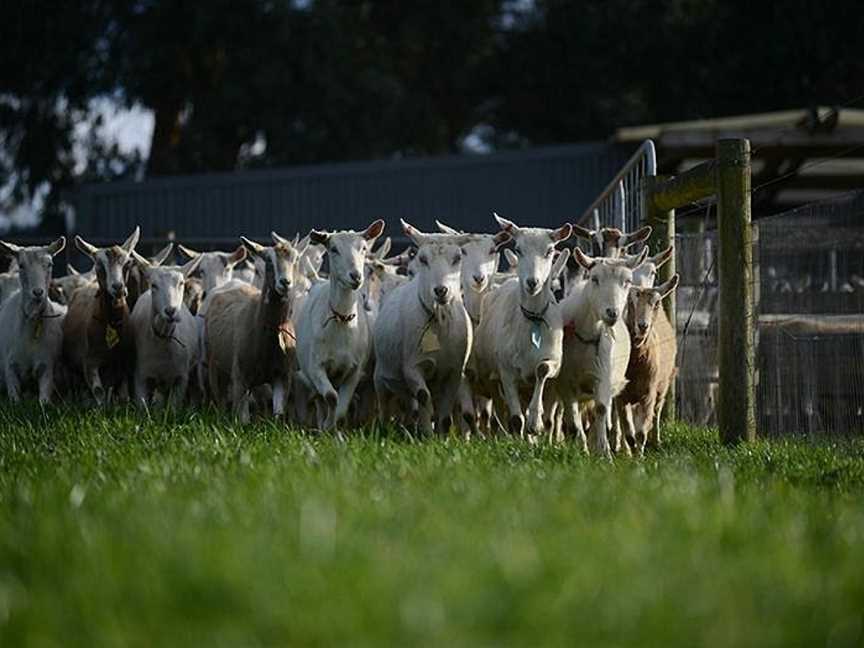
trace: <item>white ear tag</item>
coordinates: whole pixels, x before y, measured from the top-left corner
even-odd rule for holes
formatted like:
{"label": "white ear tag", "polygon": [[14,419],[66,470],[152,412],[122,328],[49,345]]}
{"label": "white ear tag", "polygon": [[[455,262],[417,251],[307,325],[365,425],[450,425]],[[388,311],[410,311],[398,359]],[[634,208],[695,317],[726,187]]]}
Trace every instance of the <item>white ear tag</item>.
{"label": "white ear tag", "polygon": [[533,322],[531,330],[531,342],[534,347],[539,350],[541,346],[542,338],[542,334],[540,324],[539,322]]}

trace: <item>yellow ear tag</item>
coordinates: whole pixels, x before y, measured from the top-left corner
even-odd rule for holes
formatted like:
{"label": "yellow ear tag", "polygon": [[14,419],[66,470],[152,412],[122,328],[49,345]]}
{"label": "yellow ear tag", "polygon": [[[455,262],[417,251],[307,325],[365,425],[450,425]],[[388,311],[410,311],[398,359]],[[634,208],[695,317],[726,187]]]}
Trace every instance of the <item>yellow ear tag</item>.
{"label": "yellow ear tag", "polygon": [[278,333],[278,339],[280,347],[283,353],[287,353],[289,349],[292,349],[294,345],[292,344],[293,336],[289,330],[285,329],[280,329]]}
{"label": "yellow ear tag", "polygon": [[116,329],[110,325],[106,325],[105,342],[108,348],[111,349],[115,347],[119,342],[119,337],[118,333]]}
{"label": "yellow ear tag", "polygon": [[41,338],[43,331],[43,321],[44,320],[40,319],[36,321],[34,332],[34,336],[33,336],[35,340],[39,340]]}
{"label": "yellow ear tag", "polygon": [[422,353],[429,353],[437,351],[441,348],[440,342],[438,337],[434,330],[428,328],[421,339],[421,343],[420,345]]}

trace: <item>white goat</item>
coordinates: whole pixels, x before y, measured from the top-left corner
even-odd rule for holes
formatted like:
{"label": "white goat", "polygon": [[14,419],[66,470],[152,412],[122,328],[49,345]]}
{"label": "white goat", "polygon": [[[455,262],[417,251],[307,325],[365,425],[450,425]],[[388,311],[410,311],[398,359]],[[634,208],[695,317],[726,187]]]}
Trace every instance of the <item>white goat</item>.
{"label": "white goat", "polygon": [[342,424],[345,419],[355,391],[367,365],[371,350],[371,332],[360,292],[364,278],[364,264],[367,253],[384,229],[384,221],[376,220],[364,232],[345,231],[330,233],[313,230],[310,234],[310,242],[326,246],[329,262],[329,282],[315,285],[299,307],[296,320],[298,377],[303,386],[311,392],[318,409],[318,425],[327,430]]}
{"label": "white goat", "polygon": [[145,405],[149,403],[155,386],[161,388],[175,408],[184,404],[189,378],[197,365],[199,352],[198,326],[194,317],[184,303],[185,281],[196,269],[201,259],[200,255],[181,267],[160,267],[133,252],[143,281],[151,287],[140,296],[133,310],[130,320],[134,335],[136,354],[134,381],[136,401]]}
{"label": "white goat", "polygon": [[[375,369],[374,382],[379,404],[379,415],[386,420],[394,410],[391,406],[396,400],[402,411],[409,409],[419,414],[419,430],[424,433],[431,433],[433,416],[439,433],[447,433],[452,422],[451,417],[464,377],[463,373],[472,345],[473,327],[462,300],[460,281],[463,252],[460,246],[469,243],[472,237],[465,235],[424,234],[402,220],[403,231],[417,246],[418,269],[413,279],[395,288],[381,306],[374,328]],[[473,408],[469,400],[463,403],[462,417],[470,426],[474,425]]]}
{"label": "white goat", "polygon": [[633,286],[641,288],[649,288],[654,286],[657,275],[659,269],[672,258],[674,251],[674,246],[670,245],[669,247],[655,255],[646,258],[642,265],[636,268],[633,273]]}
{"label": "white goat", "polygon": [[0,250],[17,261],[18,268],[19,288],[0,306],[0,347],[3,375],[9,399],[16,403],[20,400],[22,387],[32,379],[37,383],[39,403],[45,404],[50,401],[54,387],[54,370],[61,354],[63,337],[62,332],[66,308],[50,301],[48,295],[54,257],[65,247],[65,238],[61,237],[48,246],[23,247],[0,241]]}
{"label": "white goat", "polygon": [[52,280],[49,285],[49,298],[56,303],[64,305],[68,305],[78,290],[96,281],[96,276],[95,267],[85,273],[80,273],[72,266],[67,264],[68,275]]}
{"label": "white goat", "polygon": [[[564,250],[555,258],[556,244],[570,237],[571,226],[566,224],[557,229],[523,228],[495,214],[498,225],[514,239],[518,259],[517,278],[506,282],[484,300],[475,344],[476,374],[470,377],[478,392],[478,396],[495,399],[499,414],[504,413],[499,401],[502,396],[509,414],[509,429],[523,437],[527,420],[528,433],[541,433],[544,427],[543,391],[547,380],[556,376],[560,369],[562,346],[562,322],[560,309],[551,290],[552,279],[564,268],[570,251]],[[527,412],[523,406],[523,399],[531,394]]]}
{"label": "white goat", "polygon": [[607,432],[613,399],[625,386],[625,375],[630,353],[630,340],[623,317],[634,268],[638,267],[647,255],[647,248],[635,259],[589,258],[576,247],[574,253],[578,262],[588,271],[588,280],[578,289],[573,291],[561,304],[565,325],[562,369],[554,387],[563,405],[563,414],[571,418],[568,422],[587,451],[587,444],[577,404],[593,400],[595,416],[591,426],[596,452],[611,458]]}

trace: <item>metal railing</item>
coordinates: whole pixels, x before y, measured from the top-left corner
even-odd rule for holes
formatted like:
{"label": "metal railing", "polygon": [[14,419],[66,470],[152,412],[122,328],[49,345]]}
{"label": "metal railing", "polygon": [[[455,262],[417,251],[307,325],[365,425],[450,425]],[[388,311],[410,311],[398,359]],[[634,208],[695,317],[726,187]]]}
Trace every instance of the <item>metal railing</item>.
{"label": "metal railing", "polygon": [[655,146],[652,140],[646,140],[642,144],[577,221],[580,225],[594,229],[602,227],[616,227],[626,232],[633,231],[641,226],[643,218],[643,196],[642,181],[644,177],[656,175],[656,155]]}

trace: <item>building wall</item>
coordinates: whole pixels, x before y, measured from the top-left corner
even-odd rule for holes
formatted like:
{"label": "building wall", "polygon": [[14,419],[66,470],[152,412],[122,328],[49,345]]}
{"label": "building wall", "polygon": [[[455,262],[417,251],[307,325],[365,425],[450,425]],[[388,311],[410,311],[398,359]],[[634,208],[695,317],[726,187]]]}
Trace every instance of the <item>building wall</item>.
{"label": "building wall", "polygon": [[398,239],[398,218],[403,218],[422,229],[432,229],[436,218],[461,229],[493,230],[492,210],[521,224],[549,226],[576,219],[623,164],[631,150],[604,143],[588,143],[500,154],[334,164],[256,171],[173,177],[146,181],[85,185],[76,194],[76,231],[93,242],[118,241],[140,223],[143,239],[163,239],[173,230],[176,239],[204,247],[234,245],[239,234],[264,239],[272,229],[288,237],[315,228],[360,228],[377,218],[386,219],[389,234]]}

